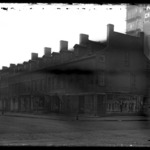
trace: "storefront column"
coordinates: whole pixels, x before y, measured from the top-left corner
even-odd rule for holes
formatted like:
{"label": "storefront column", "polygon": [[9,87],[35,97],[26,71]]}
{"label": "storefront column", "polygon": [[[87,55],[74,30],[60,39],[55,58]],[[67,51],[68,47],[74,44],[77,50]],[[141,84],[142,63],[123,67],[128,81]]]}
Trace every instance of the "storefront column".
{"label": "storefront column", "polygon": [[31,96],[30,99],[30,110],[33,111],[33,96]]}
{"label": "storefront column", "polygon": [[97,116],[97,96],[98,95],[94,94],[94,115]]}
{"label": "storefront column", "polygon": [[2,99],[0,97],[0,112],[2,109]]}
{"label": "storefront column", "polygon": [[16,97],[16,110],[18,113],[18,97]]}
{"label": "storefront column", "polygon": [[15,111],[15,98],[13,98],[13,111]]}
{"label": "storefront column", "polygon": [[30,113],[31,109],[31,101],[30,97],[27,97],[28,101],[28,110]]}
{"label": "storefront column", "polygon": [[18,111],[19,113],[21,109],[20,104],[20,97],[18,97]]}
{"label": "storefront column", "polygon": [[11,98],[10,101],[10,111],[13,111],[13,98]]}

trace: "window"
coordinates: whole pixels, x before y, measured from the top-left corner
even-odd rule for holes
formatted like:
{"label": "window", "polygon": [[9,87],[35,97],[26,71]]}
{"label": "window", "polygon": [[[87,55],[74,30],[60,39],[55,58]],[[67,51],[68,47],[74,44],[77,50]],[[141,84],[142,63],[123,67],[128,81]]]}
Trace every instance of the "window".
{"label": "window", "polygon": [[141,7],[139,7],[139,13],[142,13],[143,12],[143,8]]}
{"label": "window", "polygon": [[51,89],[54,89],[54,76],[52,76],[51,79],[51,84],[50,82],[51,86]]}
{"label": "window", "polygon": [[103,55],[99,56],[99,62],[105,62],[105,57],[106,56]]}
{"label": "window", "polygon": [[137,20],[137,28],[142,30],[141,31],[143,30],[143,24],[141,19],[139,20]]}
{"label": "window", "polygon": [[31,80],[31,89],[34,90],[33,80],[32,82]]}
{"label": "window", "polygon": [[79,50],[77,49],[75,49],[74,53],[76,57],[79,55]]}
{"label": "window", "polygon": [[52,86],[52,84],[51,80],[52,82],[51,77],[52,79],[51,75],[49,78],[48,76],[48,89],[50,90]]}
{"label": "window", "polygon": [[43,79],[41,79],[41,90],[44,90]]}
{"label": "window", "polygon": [[42,81],[42,90],[46,90],[46,82],[44,78]]}
{"label": "window", "polygon": [[23,91],[23,93],[26,92],[27,87],[25,82],[22,83],[23,89],[22,93]]}
{"label": "window", "polygon": [[60,87],[62,88],[66,87],[64,85],[65,79],[65,75],[62,75],[60,78]]}
{"label": "window", "polygon": [[28,89],[28,93],[30,90],[30,81],[28,81],[27,85]]}
{"label": "window", "polygon": [[69,80],[67,79],[69,79],[68,75],[66,76],[65,77],[65,87],[68,88],[69,86]]}
{"label": "window", "polygon": [[146,69],[150,69],[150,64],[148,60],[146,64]]}
{"label": "window", "polygon": [[42,80],[39,80],[38,82],[38,86],[39,88],[37,89],[42,90]]}
{"label": "window", "polygon": [[113,95],[112,94],[108,94],[107,97],[108,100],[113,100]]}
{"label": "window", "polygon": [[107,105],[107,110],[108,112],[111,111],[111,104],[109,102]]}
{"label": "window", "polygon": [[130,19],[130,12],[127,12],[127,20]]}
{"label": "window", "polygon": [[59,84],[60,82],[59,87],[62,88],[63,88],[63,78],[61,77],[59,77]]}
{"label": "window", "polygon": [[134,73],[133,75],[133,87],[137,86],[136,85],[136,77]]}
{"label": "window", "polygon": [[88,83],[91,87],[94,83],[94,76],[92,75],[88,75],[87,79],[88,81]]}
{"label": "window", "polygon": [[36,90],[36,81],[34,81],[33,80],[32,85],[33,90]]}
{"label": "window", "polygon": [[37,86],[38,86],[37,82],[38,82],[36,79],[35,84],[35,90],[39,89],[38,88]]}
{"label": "window", "polygon": [[128,23],[127,26],[127,31],[129,31],[133,30],[133,26],[132,23]]}
{"label": "window", "polygon": [[47,90],[47,79],[44,79],[44,90]]}
{"label": "window", "polygon": [[133,73],[131,73],[131,85],[134,89],[136,86],[136,75]]}
{"label": "window", "polygon": [[57,87],[57,77],[55,77],[57,76],[53,77],[53,88],[56,89]]}
{"label": "window", "polygon": [[98,75],[98,85],[100,86],[104,86],[105,85],[104,78],[104,72],[100,72]]}
{"label": "window", "polygon": [[129,52],[125,52],[125,55],[124,60],[125,66],[129,66]]}

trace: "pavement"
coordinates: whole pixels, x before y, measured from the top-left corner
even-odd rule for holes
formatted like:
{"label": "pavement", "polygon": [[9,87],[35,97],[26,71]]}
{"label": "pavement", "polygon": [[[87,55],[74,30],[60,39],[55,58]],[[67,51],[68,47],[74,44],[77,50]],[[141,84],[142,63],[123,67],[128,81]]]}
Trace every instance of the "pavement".
{"label": "pavement", "polygon": [[[145,116],[130,116],[132,115],[128,116],[102,116],[104,117],[97,116],[81,115],[75,116],[77,115],[71,115],[57,114],[53,113],[49,114],[40,114],[26,113],[10,112],[5,112],[3,116],[16,117],[21,117],[42,119],[59,120],[68,121],[66,120],[71,121],[150,121],[150,118],[149,118]],[[1,115],[2,117],[2,114]]]}

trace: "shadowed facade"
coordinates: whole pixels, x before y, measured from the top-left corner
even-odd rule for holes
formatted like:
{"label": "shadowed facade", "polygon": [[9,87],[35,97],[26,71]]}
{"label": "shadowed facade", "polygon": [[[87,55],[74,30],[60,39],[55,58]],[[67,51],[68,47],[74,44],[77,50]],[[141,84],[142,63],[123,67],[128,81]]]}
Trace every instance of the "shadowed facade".
{"label": "shadowed facade", "polygon": [[114,31],[114,26],[108,23],[107,28],[107,40],[103,42],[98,42],[89,40],[89,36],[85,34],[80,34],[80,40],[79,44],[76,44],[72,50],[68,50],[68,41],[60,41],[60,52],[55,52],[51,53],[51,48],[46,48],[43,57],[39,58],[37,53],[32,53],[30,60],[21,64],[10,64],[10,67],[4,67],[0,72],[0,109],[5,111],[26,112],[42,112],[49,113],[53,112],[57,113],[74,114],[85,114],[103,116],[113,114],[136,114],[140,113],[143,106],[143,101],[148,95],[148,73],[149,61],[145,55],[143,49],[144,33],[141,31],[138,37],[131,36],[126,34],[119,33]]}

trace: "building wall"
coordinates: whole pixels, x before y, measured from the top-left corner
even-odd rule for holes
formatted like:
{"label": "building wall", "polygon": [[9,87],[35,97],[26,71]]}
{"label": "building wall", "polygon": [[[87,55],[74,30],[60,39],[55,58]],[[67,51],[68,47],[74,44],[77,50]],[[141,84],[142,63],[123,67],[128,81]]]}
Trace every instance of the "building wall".
{"label": "building wall", "polygon": [[[108,25],[107,41],[103,44],[98,42],[92,42],[88,39],[87,45],[76,45],[71,53],[71,58],[67,58],[62,62],[61,52],[46,58],[54,61],[46,61],[45,66],[41,66],[40,63],[36,63],[36,58],[34,58],[34,66],[36,64],[36,69],[30,65],[33,61],[29,61],[28,64],[27,70],[17,72],[17,67],[15,72],[8,75],[0,75],[5,78],[1,80],[0,89],[1,95],[0,100],[2,105],[1,110],[4,106],[6,111],[27,112],[39,112],[37,111],[52,113],[50,112],[61,113],[65,113],[69,114],[73,113],[78,114],[86,114],[102,116],[107,114],[118,113],[136,113],[140,111],[143,103],[143,97],[147,95],[147,74],[146,70],[147,62],[148,61],[143,52],[143,37],[141,33],[139,37],[134,37],[116,32],[115,33],[112,25]],[[63,55],[63,57],[70,57],[67,55]],[[40,59],[43,62],[44,57]],[[5,103],[3,107],[2,101]]]}

